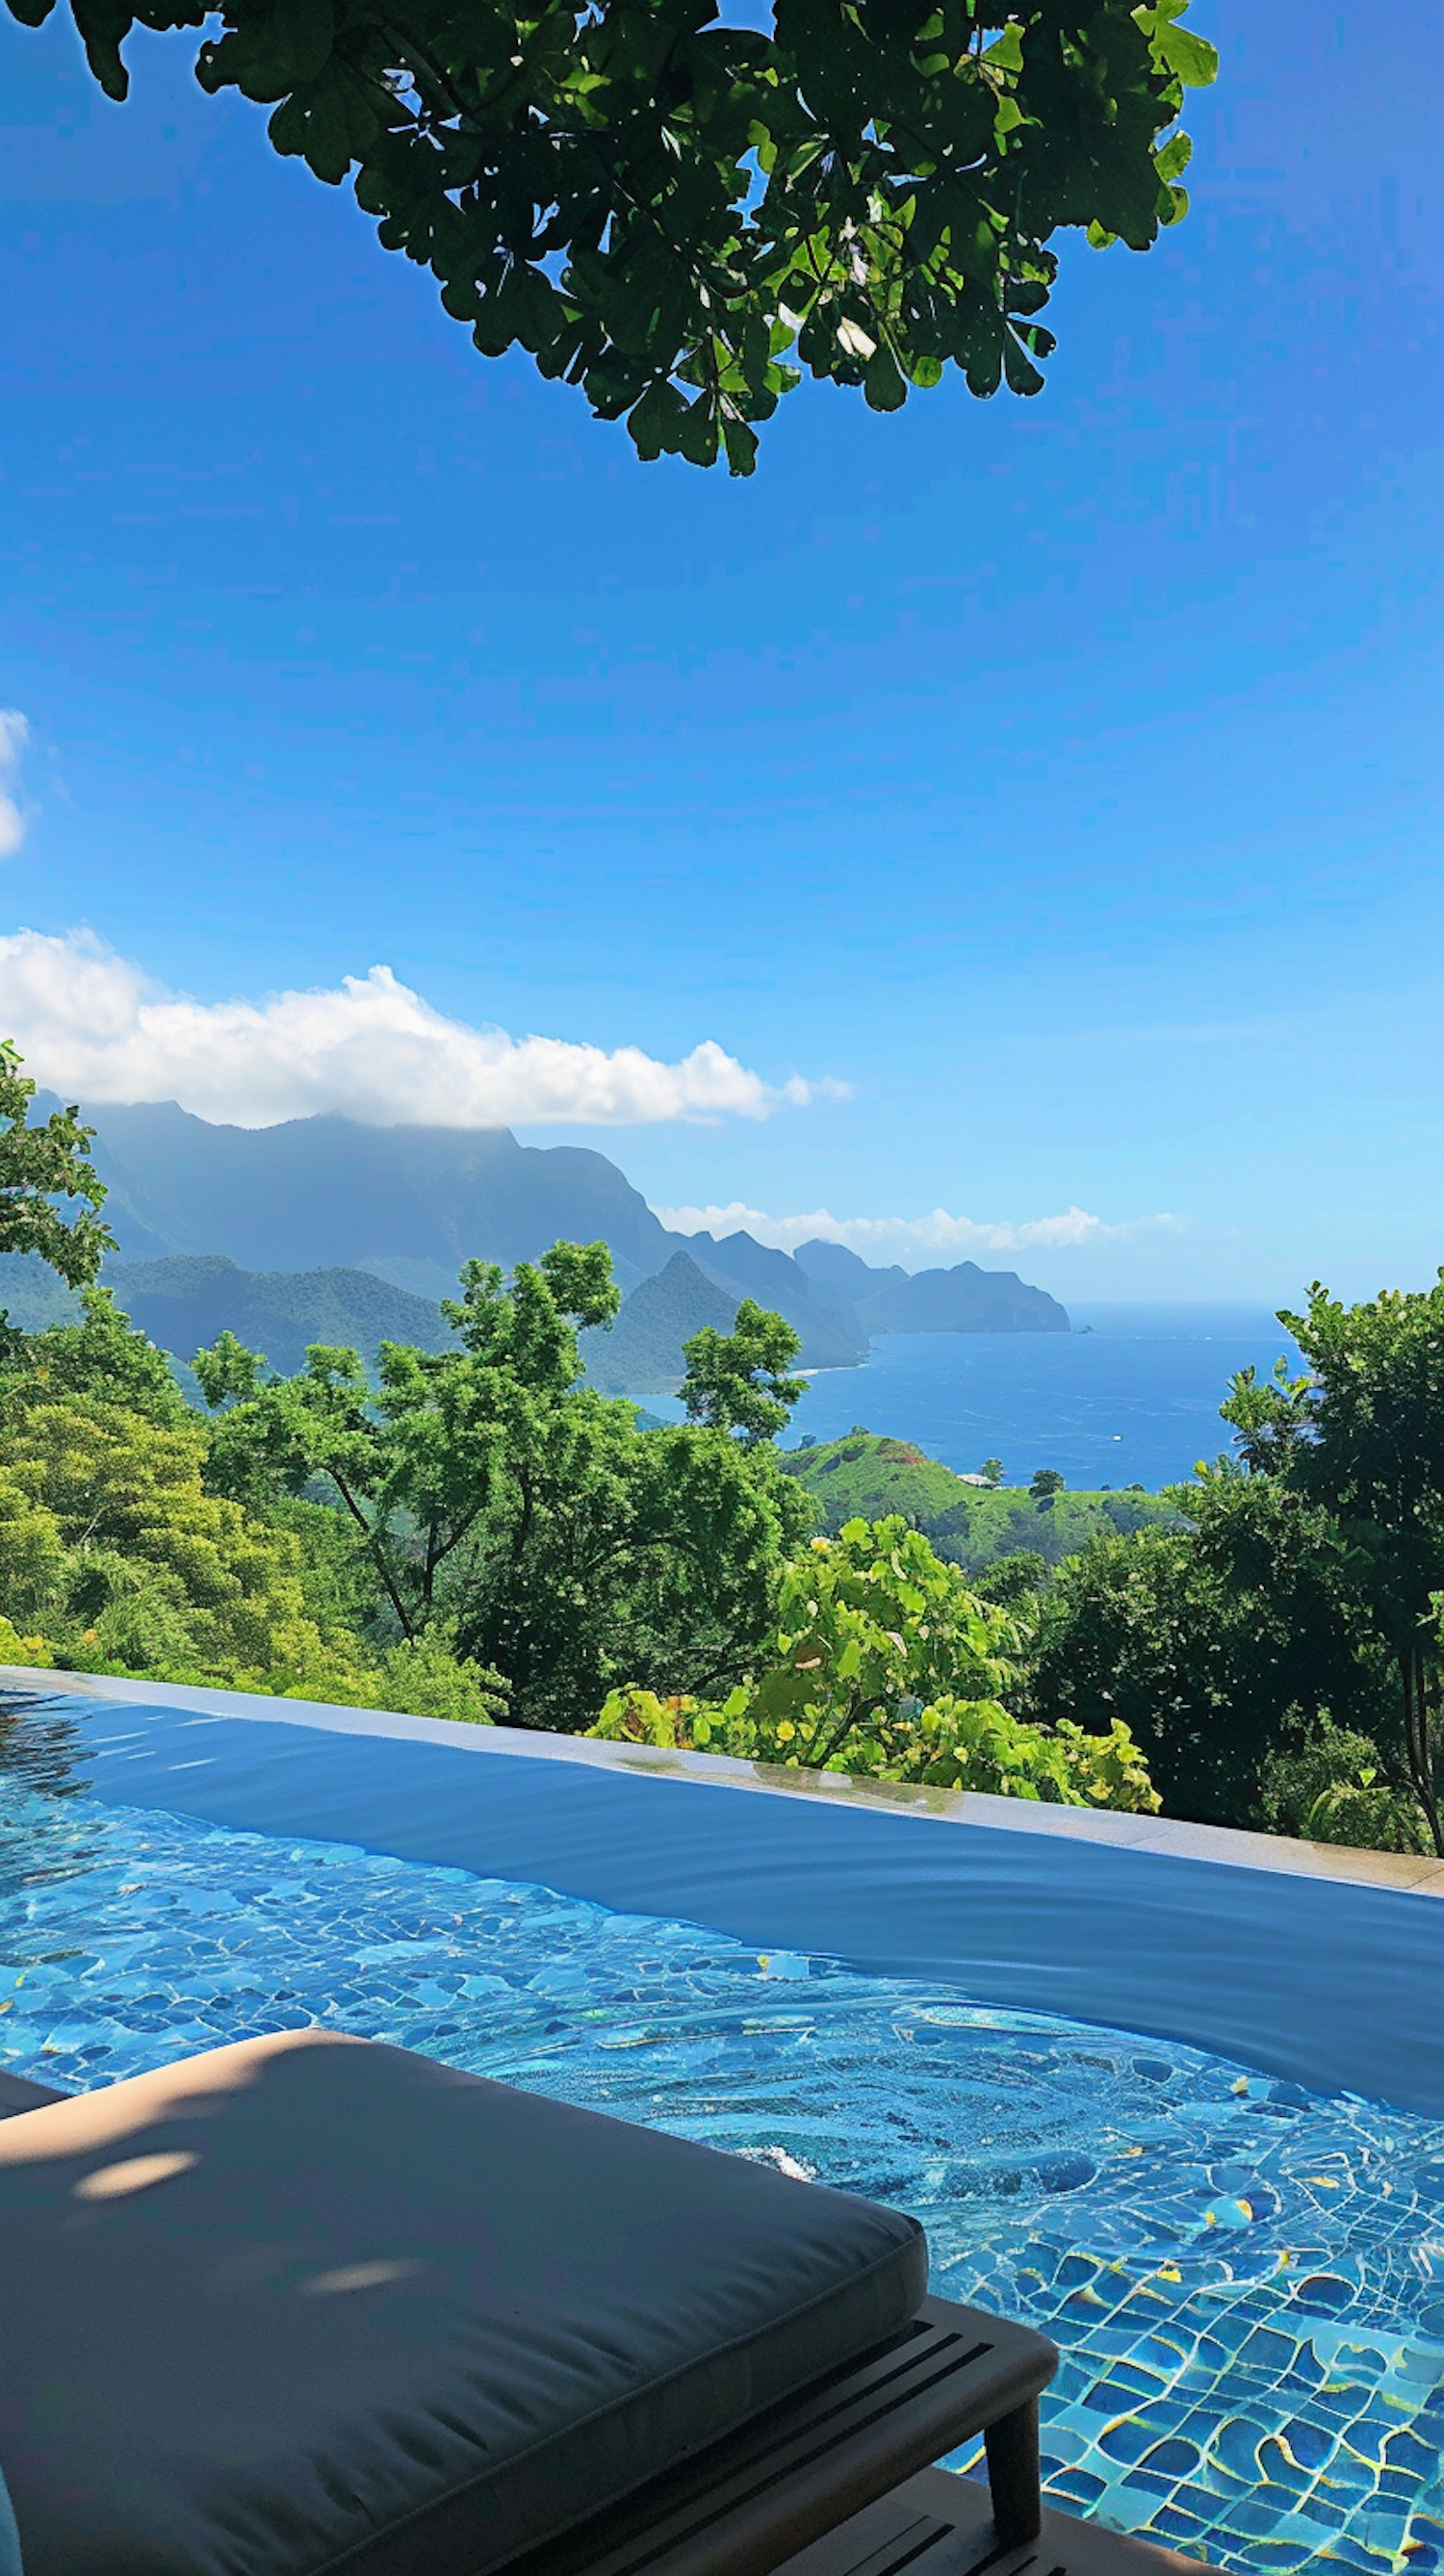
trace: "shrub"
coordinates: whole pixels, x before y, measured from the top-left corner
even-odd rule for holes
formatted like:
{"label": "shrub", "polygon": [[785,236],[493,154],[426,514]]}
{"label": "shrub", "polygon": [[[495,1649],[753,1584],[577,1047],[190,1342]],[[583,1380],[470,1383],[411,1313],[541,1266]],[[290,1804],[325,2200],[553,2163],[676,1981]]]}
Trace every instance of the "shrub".
{"label": "shrub", "polygon": [[21,1635],[8,1618],[0,1614],[0,1665],[24,1667],[52,1667],[55,1657],[42,1637]]}
{"label": "shrub", "polygon": [[1004,1611],[977,1599],[955,1567],[940,1562],[924,1537],[893,1515],[879,1523],[849,1522],[834,1540],[818,1540],[783,1573],[778,1624],[757,1673],[716,1703],[625,1688],[611,1693],[591,1734],[608,1739],[697,1748],[790,1767],[834,1770],[858,1777],[991,1792],[1055,1802],[1155,1810],[1160,1803],[1127,1728],[1115,1721],[1107,1734],[1091,1735],[1067,1721],[1055,1730],[1020,1720],[1003,1703],[1012,1682],[1016,1632]]}
{"label": "shrub", "polygon": [[[823,1767],[858,1778],[973,1791],[1045,1802],[1156,1813],[1160,1803],[1128,1728],[1116,1722],[1108,1736],[1091,1736],[1066,1720],[1056,1731],[1015,1719],[995,1702],[944,1700],[930,1707],[906,1701],[887,1719],[852,1740]],[[758,1715],[745,1687],[718,1705],[683,1697],[663,1698],[636,1688],[610,1693],[592,1737],[735,1756],[786,1768],[808,1768],[795,1729],[786,1719],[772,1725]]]}
{"label": "shrub", "polygon": [[0,1662],[59,1665],[456,1719],[489,1724],[505,1707],[505,1685],[482,1664],[459,1657],[445,1628],[374,1653],[336,1617],[321,1623],[307,1608],[308,1567],[301,1533],[283,1525],[262,1523],[235,1501],[204,1490],[205,1430],[192,1415],[162,1422],[79,1391],[53,1395],[47,1387],[0,1432],[0,1585],[12,1616],[0,1624]]}
{"label": "shrub", "polygon": [[382,1662],[379,1705],[404,1713],[478,1725],[492,1725],[506,1717],[507,1687],[498,1674],[470,1659],[457,1656],[446,1630],[433,1627],[414,1639],[399,1641],[388,1650]]}
{"label": "shrub", "polygon": [[1263,1767],[1260,1804],[1271,1829],[1329,1843],[1385,1851],[1426,1853],[1432,1846],[1423,1812],[1412,1793],[1391,1782],[1384,1774],[1377,1745],[1363,1732],[1338,1726],[1326,1713],[1315,1727],[1272,1755]]}

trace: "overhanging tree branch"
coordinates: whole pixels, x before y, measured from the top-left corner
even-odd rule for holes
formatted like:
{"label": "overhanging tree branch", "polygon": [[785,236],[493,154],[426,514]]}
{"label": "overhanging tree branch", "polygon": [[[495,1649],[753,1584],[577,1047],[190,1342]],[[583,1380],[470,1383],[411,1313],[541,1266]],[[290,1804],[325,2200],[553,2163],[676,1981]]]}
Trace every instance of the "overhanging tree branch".
{"label": "overhanging tree branch", "polygon": [[[196,0],[69,0],[94,75],[114,99],[129,86],[121,49],[133,27],[201,30],[197,77],[271,106],[270,140],[333,186],[349,178],[384,243],[427,267],[485,355],[521,345],[544,373],[581,384],[599,418],[625,417],[639,452],[752,471],[758,424],[809,370],[889,411],[957,365],[974,394],[1037,392],[1052,339],[1037,320],[1055,279],[1052,235],[1070,227],[1142,250],[1185,211],[1186,138],[1174,131],[1186,88],[1214,77],[1213,50],[1183,25],[1188,0],[887,0],[777,0],[771,33],[719,23],[711,0],[528,0],[525,17],[504,0],[236,0],[212,10]],[[14,18],[39,26],[55,0],[5,0]]]}

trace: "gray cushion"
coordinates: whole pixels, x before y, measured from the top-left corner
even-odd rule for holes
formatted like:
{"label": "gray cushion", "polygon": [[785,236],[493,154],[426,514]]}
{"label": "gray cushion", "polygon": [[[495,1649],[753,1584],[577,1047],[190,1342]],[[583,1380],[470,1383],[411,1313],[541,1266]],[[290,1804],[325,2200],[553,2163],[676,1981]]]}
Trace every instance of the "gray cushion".
{"label": "gray cushion", "polygon": [[744,2161],[470,2077],[399,2050],[308,2031],[245,2044],[0,2122],[0,2441],[29,2576],[304,2576],[343,2568],[356,2576],[477,2576],[574,2522],[906,2322],[925,2290],[926,2242],[910,2218]]}

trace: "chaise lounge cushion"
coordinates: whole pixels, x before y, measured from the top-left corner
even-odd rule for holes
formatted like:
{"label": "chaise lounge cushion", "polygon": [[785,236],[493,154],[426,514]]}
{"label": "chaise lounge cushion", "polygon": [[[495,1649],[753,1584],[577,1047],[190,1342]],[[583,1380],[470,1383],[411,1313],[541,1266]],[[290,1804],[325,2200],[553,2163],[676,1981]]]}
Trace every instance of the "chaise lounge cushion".
{"label": "chaise lounge cushion", "polygon": [[244,2043],[0,2122],[0,2442],[29,2576],[478,2576],[549,2538],[907,2322],[925,2291],[926,2243],[912,2219],[748,2162],[468,2076],[401,2050],[310,2031]]}

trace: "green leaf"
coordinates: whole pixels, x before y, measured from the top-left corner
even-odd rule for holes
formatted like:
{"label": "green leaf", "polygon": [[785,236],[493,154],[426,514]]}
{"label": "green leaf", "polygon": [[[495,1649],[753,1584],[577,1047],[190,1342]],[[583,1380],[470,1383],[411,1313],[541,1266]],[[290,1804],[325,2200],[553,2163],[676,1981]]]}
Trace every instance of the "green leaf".
{"label": "green leaf", "polygon": [[345,99],[339,82],[324,79],[313,86],[306,103],[302,154],[314,174],[330,185],[339,184],[349,169],[351,158],[350,132]]}
{"label": "green leaf", "polygon": [[1044,379],[1040,371],[1035,367],[1011,331],[1005,337],[1003,347],[1003,362],[1008,385],[1015,394],[1026,396],[1035,395],[1043,389]]}
{"label": "green leaf", "polygon": [[890,349],[881,342],[867,365],[864,381],[865,398],[869,407],[882,412],[900,409],[906,401],[907,387]]}
{"label": "green leaf", "polygon": [[134,24],[133,11],[121,0],[72,0],[73,19],[83,44],[90,69],[106,95],[119,102],[128,96],[129,78],[118,49]]}
{"label": "green leaf", "polygon": [[[143,0],[146,26],[196,26],[198,79],[272,104],[271,143],[333,185],[349,174],[384,246],[434,270],[445,308],[489,355],[521,341],[543,374],[583,386],[598,418],[633,415],[639,452],[753,471],[757,428],[798,378],[778,361],[795,333],[799,365],[887,411],[958,363],[974,395],[1036,392],[1046,342],[1030,325],[1055,283],[1051,236],[1062,226],[1145,249],[1186,211],[1187,139],[1173,130],[1183,87],[1213,78],[1214,50],[1184,24],[1187,1],[1041,0],[991,16],[965,0],[777,0],[773,33],[728,27],[705,15],[706,0],[598,0],[584,12],[553,5],[524,18],[487,0],[290,0]],[[136,0],[71,0],[96,78],[117,98],[127,89],[121,54]],[[38,25],[51,0],[7,0],[13,18]]]}
{"label": "green leaf", "polygon": [[1019,71],[1023,68],[1022,29],[1017,20],[1011,20],[992,44],[986,48],[983,58],[988,64],[1013,72]]}
{"label": "green leaf", "polygon": [[254,101],[271,102],[318,78],[332,59],[336,30],[332,0],[250,0],[250,5],[233,10],[234,24],[219,40],[204,48],[203,85],[213,90],[231,82]]}
{"label": "green leaf", "polygon": [[677,438],[677,450],[688,462],[705,468],[715,462],[718,450],[719,432],[715,408],[707,395],[701,393],[691,405],[685,407]]}
{"label": "green leaf", "polygon": [[1155,165],[1159,178],[1167,183],[1179,178],[1192,158],[1192,144],[1189,135],[1180,132],[1158,151],[1155,157]]}
{"label": "green leaf", "polygon": [[628,428],[640,457],[653,462],[665,451],[674,452],[679,440],[679,429],[686,410],[683,400],[671,385],[661,380],[651,383],[628,415]]}
{"label": "green leaf", "polygon": [[758,448],[756,435],[745,421],[728,413],[722,420],[722,435],[730,474],[734,477],[748,477],[754,472]]}
{"label": "green leaf", "polygon": [[1218,51],[1209,43],[1178,23],[1173,5],[1135,9],[1134,18],[1149,38],[1153,58],[1187,87],[1207,87],[1217,78]]}

